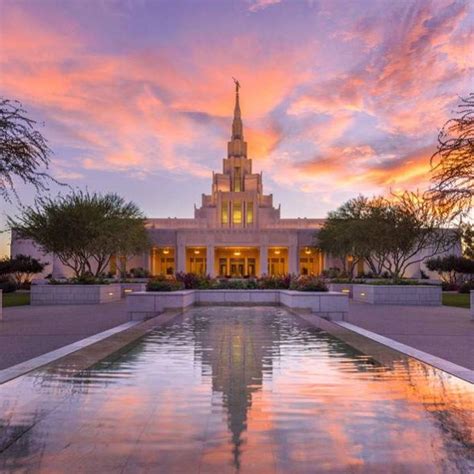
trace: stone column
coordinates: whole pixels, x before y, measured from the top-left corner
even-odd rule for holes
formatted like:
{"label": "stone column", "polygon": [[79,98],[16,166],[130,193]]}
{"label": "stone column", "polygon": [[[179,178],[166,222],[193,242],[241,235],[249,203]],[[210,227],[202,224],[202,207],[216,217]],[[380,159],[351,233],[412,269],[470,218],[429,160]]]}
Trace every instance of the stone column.
{"label": "stone column", "polygon": [[211,277],[215,277],[215,247],[212,245],[208,245],[206,248],[206,258],[207,274],[211,276]]}
{"label": "stone column", "polygon": [[266,274],[268,274],[268,247],[267,245],[263,245],[261,246],[260,247],[260,276]]}
{"label": "stone column", "polygon": [[289,266],[288,265],[289,273],[292,274],[298,274],[299,272],[299,257],[298,246],[296,245],[291,245],[288,250]]}
{"label": "stone column", "polygon": [[176,250],[176,266],[177,272],[186,272],[186,249],[184,244],[178,244]]}

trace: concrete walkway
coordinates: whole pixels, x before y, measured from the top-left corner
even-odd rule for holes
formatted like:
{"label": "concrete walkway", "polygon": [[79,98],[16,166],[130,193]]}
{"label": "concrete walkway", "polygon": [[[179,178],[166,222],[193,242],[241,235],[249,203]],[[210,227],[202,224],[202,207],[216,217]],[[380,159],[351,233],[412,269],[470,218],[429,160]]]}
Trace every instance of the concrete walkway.
{"label": "concrete walkway", "polygon": [[429,353],[474,371],[474,321],[470,320],[469,309],[444,306],[432,307],[381,305],[372,305],[350,301],[349,316],[346,321],[360,327],[395,340],[419,350]]}
{"label": "concrete walkway", "polygon": [[30,359],[127,322],[125,300],[115,303],[88,305],[53,306],[23,306],[3,308],[3,320],[0,320],[0,370]]}

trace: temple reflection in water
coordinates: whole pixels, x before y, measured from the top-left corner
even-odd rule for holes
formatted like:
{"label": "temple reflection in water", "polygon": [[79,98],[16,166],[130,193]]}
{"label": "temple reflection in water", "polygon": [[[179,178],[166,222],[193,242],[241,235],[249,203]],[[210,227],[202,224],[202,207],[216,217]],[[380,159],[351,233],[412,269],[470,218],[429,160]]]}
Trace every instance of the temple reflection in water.
{"label": "temple reflection in water", "polygon": [[227,412],[228,418],[228,427],[232,435],[233,453],[233,462],[237,468],[240,464],[240,456],[242,452],[242,436],[247,427],[248,411],[251,407],[253,394],[262,389],[264,373],[271,374],[274,351],[279,351],[280,329],[278,321],[270,311],[254,313],[252,319],[243,319],[240,313],[245,312],[244,308],[230,316],[224,314],[223,308],[206,309],[223,313],[211,318],[207,316],[195,316],[196,334],[196,349],[202,362],[204,371],[208,365],[212,374],[212,391],[222,395],[222,403]]}

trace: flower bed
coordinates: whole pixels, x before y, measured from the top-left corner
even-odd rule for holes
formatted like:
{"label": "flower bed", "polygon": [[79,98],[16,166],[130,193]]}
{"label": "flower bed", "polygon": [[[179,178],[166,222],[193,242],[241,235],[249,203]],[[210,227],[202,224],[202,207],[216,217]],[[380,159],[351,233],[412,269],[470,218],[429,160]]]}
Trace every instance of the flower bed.
{"label": "flower bed", "polygon": [[324,280],[313,276],[294,276],[290,275],[276,276],[264,276],[257,278],[236,279],[218,278],[211,278],[208,276],[202,276],[191,273],[178,273],[175,278],[160,276],[150,279],[147,285],[147,291],[180,291],[185,289],[202,290],[272,290],[289,289],[297,291],[328,291],[328,288]]}

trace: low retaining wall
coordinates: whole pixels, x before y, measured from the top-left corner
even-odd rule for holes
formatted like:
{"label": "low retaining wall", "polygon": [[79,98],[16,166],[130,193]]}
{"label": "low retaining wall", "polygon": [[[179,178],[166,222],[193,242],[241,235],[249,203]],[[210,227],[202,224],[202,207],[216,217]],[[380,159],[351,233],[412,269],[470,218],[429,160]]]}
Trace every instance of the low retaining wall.
{"label": "low retaining wall", "polygon": [[48,284],[32,285],[30,293],[30,305],[64,305],[108,303],[120,300],[121,296],[121,285],[117,282],[116,284],[100,285],[86,285],[70,284],[52,285]]}
{"label": "low retaining wall", "polygon": [[320,316],[336,320],[343,320],[348,313],[348,294],[333,292],[302,292],[286,290],[184,290],[172,292],[140,292],[128,294],[126,299],[127,311],[131,320],[140,320],[155,316],[166,309],[184,309],[195,304],[203,306],[212,305],[230,305],[234,306],[239,305],[282,305],[291,309],[308,310]]}
{"label": "low retaining wall", "polygon": [[285,306],[291,309],[308,310],[317,315],[322,317],[326,317],[332,320],[343,320],[348,313],[349,305],[349,298],[347,294],[336,292],[302,292],[287,290],[280,290],[280,303]]}
{"label": "low retaining wall", "polygon": [[194,304],[195,300],[195,290],[182,290],[184,291],[164,292],[139,292],[128,294],[126,298],[127,313],[131,320],[141,320],[150,318],[155,316],[167,309],[183,309]]}
{"label": "low retaining wall", "polygon": [[354,297],[353,296],[353,283],[330,283],[329,282],[328,287],[331,292],[341,292],[349,295],[350,298]]}
{"label": "low retaining wall", "polygon": [[427,285],[369,285],[359,284],[353,286],[353,297],[354,301],[363,302],[371,304],[406,305],[434,306],[438,306],[442,304],[442,290],[441,286]]}
{"label": "low retaining wall", "polygon": [[280,301],[279,296],[279,290],[195,290],[195,304],[204,306],[209,305],[275,305],[279,305]]}
{"label": "low retaining wall", "polygon": [[126,283],[122,282],[120,283],[121,291],[121,295],[122,297],[127,295],[128,294],[136,292],[142,292],[146,290],[146,282],[142,283],[143,282],[132,282]]}

